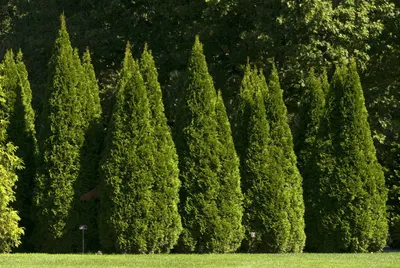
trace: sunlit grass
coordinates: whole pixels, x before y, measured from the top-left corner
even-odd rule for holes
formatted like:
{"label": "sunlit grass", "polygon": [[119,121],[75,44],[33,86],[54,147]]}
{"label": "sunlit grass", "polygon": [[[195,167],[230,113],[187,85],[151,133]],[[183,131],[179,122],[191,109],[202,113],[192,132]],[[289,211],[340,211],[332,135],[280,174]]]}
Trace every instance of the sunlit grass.
{"label": "sunlit grass", "polygon": [[179,254],[161,255],[93,255],[89,254],[81,255],[76,255],[24,254],[4,254],[0,255],[0,267],[311,267],[315,268],[324,267],[400,267],[400,253],[376,253],[372,254],[225,254],[183,255]]}

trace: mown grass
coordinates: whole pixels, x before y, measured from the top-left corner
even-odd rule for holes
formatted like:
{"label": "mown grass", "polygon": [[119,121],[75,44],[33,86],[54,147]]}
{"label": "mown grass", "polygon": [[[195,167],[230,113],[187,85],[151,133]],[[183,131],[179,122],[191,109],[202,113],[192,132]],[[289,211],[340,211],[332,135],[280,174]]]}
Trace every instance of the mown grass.
{"label": "mown grass", "polygon": [[0,254],[0,267],[89,267],[313,267],[313,268],[326,267],[400,267],[400,253],[376,253],[374,254],[230,254],[180,255],[176,254],[164,255],[92,255],[88,254],[82,255],[76,255],[24,254]]}

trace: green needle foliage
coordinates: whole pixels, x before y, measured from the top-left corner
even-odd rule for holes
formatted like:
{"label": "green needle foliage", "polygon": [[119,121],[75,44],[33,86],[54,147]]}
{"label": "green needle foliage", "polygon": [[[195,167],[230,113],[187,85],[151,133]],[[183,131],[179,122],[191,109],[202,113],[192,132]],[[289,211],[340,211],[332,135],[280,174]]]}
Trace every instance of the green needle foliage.
{"label": "green needle foliage", "polygon": [[220,186],[220,190],[218,200],[220,216],[223,220],[219,228],[222,249],[221,252],[234,252],[241,244],[244,234],[244,230],[242,223],[243,210],[242,205],[243,197],[241,189],[241,181],[239,167],[239,159],[236,153],[232,135],[231,128],[221,92],[218,91],[216,106],[215,105],[219,148],[220,168],[218,174]]}
{"label": "green needle foliage", "polygon": [[[316,145],[316,140],[318,132],[320,121],[323,115],[325,103],[325,97],[322,89],[325,82],[321,82],[316,76],[312,68],[306,81],[306,87],[302,99],[299,113],[300,125],[297,133],[295,148],[298,158],[298,166],[303,178],[303,183],[305,210],[306,234],[314,231],[317,227],[317,223],[312,215],[313,197],[315,194],[315,183],[313,180],[314,176],[313,171],[314,153]],[[308,244],[314,244],[310,240],[314,236],[307,236],[306,248]]]}
{"label": "green needle foliage", "polygon": [[43,109],[39,139],[39,145],[40,153],[38,161],[38,171],[35,188],[35,196],[34,200],[36,227],[34,235],[34,241],[38,250],[48,252],[61,252],[70,251],[70,245],[63,243],[67,228],[67,222],[70,214],[74,196],[74,190],[73,186],[79,174],[80,166],[80,153],[84,138],[83,126],[86,124],[82,110],[81,92],[82,88],[80,84],[81,74],[80,58],[74,53],[69,40],[64,16],[60,16],[61,26],[55,43],[52,57],[50,61],[50,77]]}
{"label": "green needle foliage", "polygon": [[154,174],[155,161],[154,154],[157,147],[157,143],[154,138],[154,132],[150,117],[149,101],[147,97],[146,86],[141,75],[138,63],[133,59],[128,42],[118,88],[116,101],[106,140],[106,146],[101,166],[100,198],[101,202],[100,215],[100,238],[103,249],[109,252],[130,253],[148,253],[167,249],[172,246],[170,241],[166,242],[159,236],[163,234],[162,225],[151,222],[165,220],[159,218],[158,202],[163,202],[155,200],[160,191],[155,189],[161,187]]}
{"label": "green needle foliage", "polygon": [[304,204],[303,199],[302,178],[298,169],[291,131],[289,127],[287,115],[287,110],[283,100],[283,94],[280,86],[278,74],[274,64],[273,66],[269,81],[268,93],[265,97],[265,103],[267,120],[270,124],[270,133],[271,141],[270,152],[279,164],[278,168],[282,169],[286,190],[289,195],[289,204],[287,210],[290,223],[290,235],[287,247],[287,252],[302,252],[305,244]]}
{"label": "green needle foliage", "polygon": [[[19,227],[18,225],[20,218],[15,210],[11,207],[11,203],[15,201],[14,186],[18,178],[16,174],[17,169],[22,169],[22,160],[16,156],[16,152],[17,148],[11,143],[7,141],[6,133],[7,125],[7,121],[5,121],[3,116],[5,115],[4,111],[7,104],[5,98],[6,95],[2,86],[4,79],[0,74],[0,111],[1,115],[0,120],[0,194],[0,252],[10,252],[13,248],[18,247],[21,243],[21,237],[24,233],[23,228]],[[3,71],[4,66],[0,63],[0,71]]]}
{"label": "green needle foliage", "polygon": [[[287,208],[289,204],[289,194],[286,190],[285,181],[285,177],[278,161],[273,156],[270,150],[271,142],[269,124],[266,117],[266,112],[264,104],[264,97],[268,92],[268,86],[261,71],[259,75],[257,70],[252,70],[247,65],[239,94],[239,107],[241,107],[241,111],[245,111],[240,118],[241,122],[246,122],[246,129],[238,130],[246,135],[241,137],[246,147],[241,156],[242,190],[245,197],[244,206],[244,224],[246,231],[246,236],[241,249],[248,252],[262,252],[277,253],[286,251],[290,235],[290,223],[288,217]],[[251,232],[256,232],[256,238],[251,238]]]}
{"label": "green needle foliage", "polygon": [[147,243],[147,251],[153,253],[167,253],[177,242],[182,229],[181,221],[178,209],[180,183],[179,179],[178,158],[170,130],[167,124],[167,119],[165,115],[161,88],[158,79],[158,74],[153,57],[146,44],[141,57],[140,66],[141,73],[147,90],[150,112],[150,125],[152,129],[155,146],[153,154],[154,159],[154,163],[152,167],[152,175],[154,179],[154,186],[152,190],[153,200],[152,211],[149,212],[149,240]]}
{"label": "green needle foliage", "polygon": [[[230,141],[227,117],[221,112],[222,106],[217,105],[218,100],[211,76],[208,71],[203,49],[198,37],[196,37],[189,62],[187,85],[183,92],[180,110],[177,120],[177,128],[176,141],[179,157],[180,178],[182,183],[180,194],[180,210],[182,218],[183,230],[177,250],[181,252],[195,252],[199,253],[234,252],[240,244],[241,223],[240,192],[237,188],[238,184],[237,161],[234,156],[228,154],[234,154],[234,148]],[[218,126],[219,120],[222,125]],[[238,196],[228,196],[234,194]]]}
{"label": "green needle foliage", "polygon": [[84,194],[94,189],[99,182],[99,172],[98,174],[101,146],[104,137],[101,122],[101,109],[98,84],[92,64],[89,50],[87,49],[83,55],[82,61],[82,65],[79,64],[79,58],[78,53],[75,49],[75,58],[78,68],[80,65],[79,93],[82,106],[82,127],[85,134],[85,138],[80,155],[80,170],[79,175],[74,184],[74,188],[75,196],[70,220],[68,224],[69,234],[64,243],[70,243],[71,250],[76,251],[81,249],[82,245],[82,239],[81,234],[78,230],[78,227],[83,224],[87,225],[88,230],[85,234],[85,247],[87,251],[95,251],[100,248],[97,218],[98,207],[96,202],[92,200],[86,201],[81,201],[80,197]]}
{"label": "green needle foliage", "polygon": [[367,119],[368,116],[359,77],[357,73],[355,61],[348,66],[338,66],[331,82],[331,86],[327,100],[327,104],[318,139],[318,145],[314,168],[316,178],[313,183],[316,188],[313,203],[313,219],[317,226],[308,233],[310,243],[306,246],[311,250],[323,252],[358,252],[379,251],[385,244],[387,233],[387,225],[385,204],[387,197],[383,172],[381,167],[378,163]]}
{"label": "green needle foliage", "polygon": [[15,190],[16,199],[14,203],[15,210],[18,210],[21,220],[20,224],[25,230],[21,246],[18,250],[29,251],[34,250],[29,243],[33,228],[31,217],[32,198],[33,198],[32,192],[35,174],[35,159],[38,153],[37,148],[36,134],[34,125],[35,115],[31,105],[32,95],[28,78],[28,74],[25,65],[22,60],[22,52],[18,52],[16,58],[11,50],[6,53],[4,61],[4,67],[1,75],[4,75],[3,91],[5,91],[6,103],[4,111],[9,122],[7,129],[7,135],[8,141],[12,142],[17,148],[16,154],[24,163],[24,169],[18,170],[17,173],[18,179]]}

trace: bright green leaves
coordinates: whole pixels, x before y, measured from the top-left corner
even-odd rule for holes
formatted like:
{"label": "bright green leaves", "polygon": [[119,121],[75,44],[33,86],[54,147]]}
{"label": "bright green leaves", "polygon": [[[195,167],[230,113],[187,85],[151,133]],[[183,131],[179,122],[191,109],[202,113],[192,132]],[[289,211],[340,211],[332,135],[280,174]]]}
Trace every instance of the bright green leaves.
{"label": "bright green leaves", "polygon": [[180,110],[177,118],[176,141],[179,157],[180,178],[182,183],[180,195],[181,201],[180,206],[183,228],[178,250],[182,252],[197,252],[201,253],[220,252],[233,252],[240,246],[242,210],[240,206],[241,198],[239,183],[238,162],[235,156],[234,147],[231,141],[228,119],[225,114],[222,102],[218,99],[211,76],[209,74],[201,43],[198,37],[196,38],[189,61],[188,74],[188,80],[182,96]]}

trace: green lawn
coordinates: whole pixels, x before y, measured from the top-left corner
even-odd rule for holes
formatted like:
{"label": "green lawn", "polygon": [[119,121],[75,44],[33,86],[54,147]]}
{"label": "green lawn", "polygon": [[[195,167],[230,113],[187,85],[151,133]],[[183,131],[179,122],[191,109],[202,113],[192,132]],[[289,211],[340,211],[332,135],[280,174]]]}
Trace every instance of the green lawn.
{"label": "green lawn", "polygon": [[213,254],[207,255],[103,255],[60,255],[38,254],[4,254],[0,255],[0,267],[104,267],[311,267],[315,268],[324,267],[400,267],[400,253],[376,253],[374,254],[231,254],[217,255]]}

